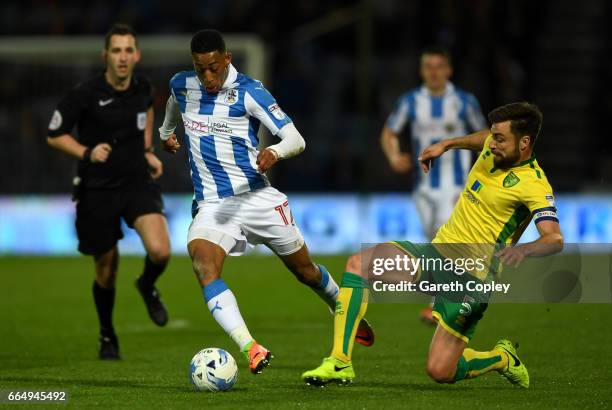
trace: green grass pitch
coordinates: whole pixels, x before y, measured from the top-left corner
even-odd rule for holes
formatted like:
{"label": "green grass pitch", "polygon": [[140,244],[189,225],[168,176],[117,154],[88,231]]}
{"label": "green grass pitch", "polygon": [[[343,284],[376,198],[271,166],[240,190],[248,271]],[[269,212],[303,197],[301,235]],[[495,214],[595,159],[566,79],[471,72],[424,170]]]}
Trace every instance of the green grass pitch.
{"label": "green grass pitch", "polygon": [[[531,387],[528,391],[515,388],[495,373],[451,385],[439,385],[429,380],[424,370],[429,343],[433,330],[416,319],[420,305],[372,304],[367,314],[377,333],[377,341],[371,349],[356,345],[354,359],[357,378],[351,387],[329,386],[325,388],[307,387],[300,380],[300,372],[317,366],[330,349],[333,321],[327,309],[311,290],[298,283],[276,258],[261,255],[227,259],[224,278],[237,297],[242,313],[254,336],[277,356],[263,375],[251,375],[244,360],[233,343],[216,324],[207,310],[187,258],[175,257],[158,285],[169,311],[170,321],[166,328],[157,328],[149,320],[132,282],[143,266],[141,258],[123,258],[120,263],[116,306],[114,318],[121,345],[123,361],[110,363],[97,360],[97,322],[92,301],[92,261],[88,258],[30,258],[0,257],[0,390],[67,390],[70,395],[69,407],[132,408],[324,408],[328,409],[383,408],[602,408],[612,404],[612,376],[611,305],[490,305],[471,345],[477,349],[489,348],[501,337],[520,341],[519,352],[531,373]],[[199,349],[211,346],[226,348],[237,359],[240,369],[239,380],[232,391],[217,394],[193,391],[187,377],[189,360]],[[316,257],[339,278],[344,257]]]}

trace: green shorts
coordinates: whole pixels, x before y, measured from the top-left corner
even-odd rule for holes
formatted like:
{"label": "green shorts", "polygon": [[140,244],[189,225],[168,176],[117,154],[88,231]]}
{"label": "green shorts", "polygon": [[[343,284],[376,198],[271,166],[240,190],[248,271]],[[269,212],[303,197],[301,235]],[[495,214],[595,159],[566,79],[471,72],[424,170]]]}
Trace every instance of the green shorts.
{"label": "green shorts", "polygon": [[[453,335],[467,343],[473,337],[477,324],[483,316],[488,306],[486,302],[482,301],[482,296],[474,294],[468,291],[444,292],[434,294],[435,300],[433,308],[433,316],[444,329]],[[397,246],[414,258],[444,258],[432,244],[417,244],[407,241],[393,241]],[[447,283],[465,280],[465,276],[460,276],[445,270],[421,270],[418,281],[431,281],[437,283]]]}

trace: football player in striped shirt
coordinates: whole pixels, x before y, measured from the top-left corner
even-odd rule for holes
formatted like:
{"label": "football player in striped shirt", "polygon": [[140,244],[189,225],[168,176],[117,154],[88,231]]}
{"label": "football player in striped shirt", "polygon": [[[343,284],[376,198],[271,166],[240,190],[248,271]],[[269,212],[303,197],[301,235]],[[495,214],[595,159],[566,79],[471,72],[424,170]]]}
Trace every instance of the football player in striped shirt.
{"label": "football player in striped shirt", "polygon": [[[180,72],[171,79],[165,119],[159,131],[165,150],[174,153],[181,147],[174,132],[180,117],[185,129],[185,144],[187,149],[194,192],[193,220],[188,233],[188,250],[207,305],[214,318],[236,343],[244,354],[253,373],[258,374],[267,366],[272,355],[270,351],[255,341],[241,316],[235,296],[220,276],[226,255],[241,255],[248,245],[264,244],[276,254],[299,281],[311,287],[325,302],[333,313],[339,287],[324,266],[313,263],[301,233],[292,216],[287,197],[271,186],[265,174],[277,161],[290,158],[304,151],[305,142],[291,120],[261,83],[237,71],[231,63],[231,53],[227,51],[222,35],[217,30],[201,30],[192,37],[191,48],[194,70]],[[258,131],[261,124],[282,140],[278,143],[259,151]],[[361,320],[355,341],[367,346],[373,343],[374,335],[366,320]],[[265,277],[261,286],[265,288]]]}

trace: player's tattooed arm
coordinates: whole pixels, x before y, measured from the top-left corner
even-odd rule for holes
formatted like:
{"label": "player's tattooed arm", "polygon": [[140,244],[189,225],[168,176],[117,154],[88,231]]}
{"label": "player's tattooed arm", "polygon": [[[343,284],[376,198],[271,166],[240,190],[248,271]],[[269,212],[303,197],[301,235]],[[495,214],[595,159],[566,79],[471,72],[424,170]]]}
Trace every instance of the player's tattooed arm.
{"label": "player's tattooed arm", "polygon": [[559,223],[554,221],[541,221],[536,224],[540,237],[535,241],[519,245],[506,247],[495,254],[500,258],[503,264],[508,266],[517,267],[521,264],[525,257],[534,256],[545,256],[560,252],[563,248],[564,241],[560,229]]}

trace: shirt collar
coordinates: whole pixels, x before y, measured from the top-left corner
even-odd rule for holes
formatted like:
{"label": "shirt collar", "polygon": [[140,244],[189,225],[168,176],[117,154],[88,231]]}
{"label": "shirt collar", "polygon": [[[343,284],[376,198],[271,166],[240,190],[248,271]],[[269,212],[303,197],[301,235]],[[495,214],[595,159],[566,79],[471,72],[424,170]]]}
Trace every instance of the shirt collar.
{"label": "shirt collar", "polygon": [[[448,81],[446,85],[444,93],[439,96],[443,96],[453,92],[455,88],[452,82]],[[427,96],[431,96],[431,94],[428,88],[424,85],[422,85],[421,88],[421,93],[422,93]]]}
{"label": "shirt collar", "polygon": [[221,88],[221,90],[224,90],[230,88],[234,88],[238,73],[235,67],[230,63],[228,67],[228,74],[226,79]]}

